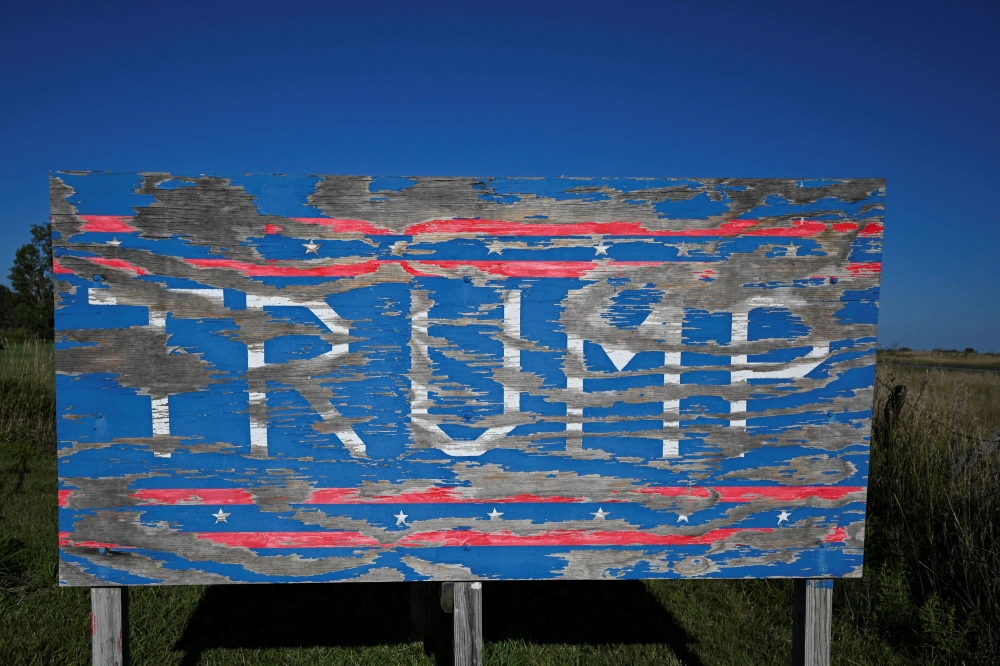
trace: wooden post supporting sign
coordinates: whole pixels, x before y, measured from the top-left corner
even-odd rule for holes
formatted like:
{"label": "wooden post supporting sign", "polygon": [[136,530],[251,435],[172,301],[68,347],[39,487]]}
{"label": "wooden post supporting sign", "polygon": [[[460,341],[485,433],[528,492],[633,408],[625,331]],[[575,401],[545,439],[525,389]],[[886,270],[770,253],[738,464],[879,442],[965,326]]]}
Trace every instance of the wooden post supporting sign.
{"label": "wooden post supporting sign", "polygon": [[482,582],[455,582],[453,588],[453,625],[454,629],[453,639],[454,661],[455,666],[481,666],[483,662],[482,657],[483,648],[482,633]]}
{"label": "wooden post supporting sign", "polygon": [[128,587],[92,587],[91,592],[91,608],[92,657],[94,666],[126,666],[129,662],[128,637]]}
{"label": "wooden post supporting sign", "polygon": [[833,579],[796,579],[794,585],[793,614],[793,666],[829,666],[832,628]]}

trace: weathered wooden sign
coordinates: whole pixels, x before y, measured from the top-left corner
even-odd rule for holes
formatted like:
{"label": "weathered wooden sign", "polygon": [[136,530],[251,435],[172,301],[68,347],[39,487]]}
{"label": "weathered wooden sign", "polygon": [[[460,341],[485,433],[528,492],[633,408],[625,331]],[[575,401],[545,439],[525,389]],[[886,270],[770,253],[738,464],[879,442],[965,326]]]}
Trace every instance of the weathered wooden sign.
{"label": "weathered wooden sign", "polygon": [[69,585],[371,580],[716,577],[833,577],[861,575],[885,188],[884,180],[409,178],[253,176],[222,177],[61,172],[51,178],[55,258],[61,581]]}

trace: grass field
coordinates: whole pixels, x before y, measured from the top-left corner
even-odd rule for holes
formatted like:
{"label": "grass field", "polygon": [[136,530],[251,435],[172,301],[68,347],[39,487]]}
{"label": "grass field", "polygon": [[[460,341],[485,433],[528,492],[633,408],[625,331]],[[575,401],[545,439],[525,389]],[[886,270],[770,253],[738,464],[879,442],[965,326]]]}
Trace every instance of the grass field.
{"label": "grass field", "polygon": [[[866,544],[865,578],[835,584],[833,661],[838,664],[1000,663],[1000,555],[997,551],[1000,516],[1000,440],[991,439],[1000,427],[1000,373],[929,369],[898,353],[880,354]],[[489,664],[790,664],[792,587],[790,581],[603,581],[595,582],[488,583],[484,588],[485,657]],[[413,641],[409,626],[409,588],[405,585],[304,585],[140,588],[131,590],[132,661],[136,664],[248,664],[431,663],[444,660],[448,647],[444,640]],[[0,664],[89,664],[89,591],[57,588],[56,461],[54,427],[53,355],[51,343],[24,343],[0,352]]]}
{"label": "grass field", "polygon": [[905,349],[884,350],[881,354],[884,363],[891,363],[897,367],[919,366],[926,368],[936,368],[982,370],[1000,370],[1000,354],[965,352],[954,350],[943,350],[925,351]]}

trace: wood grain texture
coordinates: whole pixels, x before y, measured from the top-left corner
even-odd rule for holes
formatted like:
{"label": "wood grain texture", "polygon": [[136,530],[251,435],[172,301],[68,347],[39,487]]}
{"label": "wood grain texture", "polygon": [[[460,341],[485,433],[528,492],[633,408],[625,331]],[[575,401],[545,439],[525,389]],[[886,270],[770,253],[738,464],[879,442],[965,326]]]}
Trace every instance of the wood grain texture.
{"label": "wood grain texture", "polygon": [[483,666],[482,610],[482,582],[455,582],[453,589],[454,608],[453,613],[453,654],[455,666]]}
{"label": "wood grain texture", "polygon": [[799,579],[794,582],[793,615],[793,666],[828,666],[831,662],[832,619],[833,580],[819,580]]}
{"label": "wood grain texture", "polygon": [[129,665],[128,620],[128,587],[91,587],[91,607],[92,662],[94,666],[125,666]]}
{"label": "wood grain texture", "polygon": [[51,186],[55,254],[61,582],[70,585],[377,580],[858,576],[861,571],[885,194],[885,180],[386,178],[331,176],[191,176],[74,172],[53,174]]}

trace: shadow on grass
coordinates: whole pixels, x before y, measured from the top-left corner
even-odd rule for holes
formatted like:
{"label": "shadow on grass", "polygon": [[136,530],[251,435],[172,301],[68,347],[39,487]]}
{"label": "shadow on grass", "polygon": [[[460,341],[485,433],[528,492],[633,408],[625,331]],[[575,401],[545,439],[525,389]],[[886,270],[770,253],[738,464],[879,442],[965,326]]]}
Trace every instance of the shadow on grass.
{"label": "shadow on grass", "polygon": [[184,666],[192,666],[199,662],[202,652],[215,648],[265,648],[331,646],[359,647],[408,642],[410,638],[409,618],[410,594],[408,585],[387,583],[360,584],[217,585],[209,586],[174,649],[185,651]]}
{"label": "shadow on grass", "polygon": [[[175,648],[184,652],[184,666],[197,665],[203,652],[215,648],[362,647],[419,641],[411,622],[411,584],[387,583],[324,584],[209,586]],[[491,582],[484,584],[483,619],[484,642],[515,640],[538,644],[600,645],[605,644],[667,644],[684,663],[700,666],[703,662],[690,650],[696,641],[639,581],[546,581],[542,582]],[[423,649],[439,663],[450,662],[450,614],[427,619]],[[436,601],[437,587],[426,587]]]}
{"label": "shadow on grass", "polygon": [[684,629],[673,615],[662,606],[641,581],[507,581],[485,583],[483,598],[483,625],[484,641],[522,640],[538,644],[604,645],[619,644],[663,644],[668,646],[681,661],[692,666],[701,666],[703,662],[691,651],[697,640]]}

